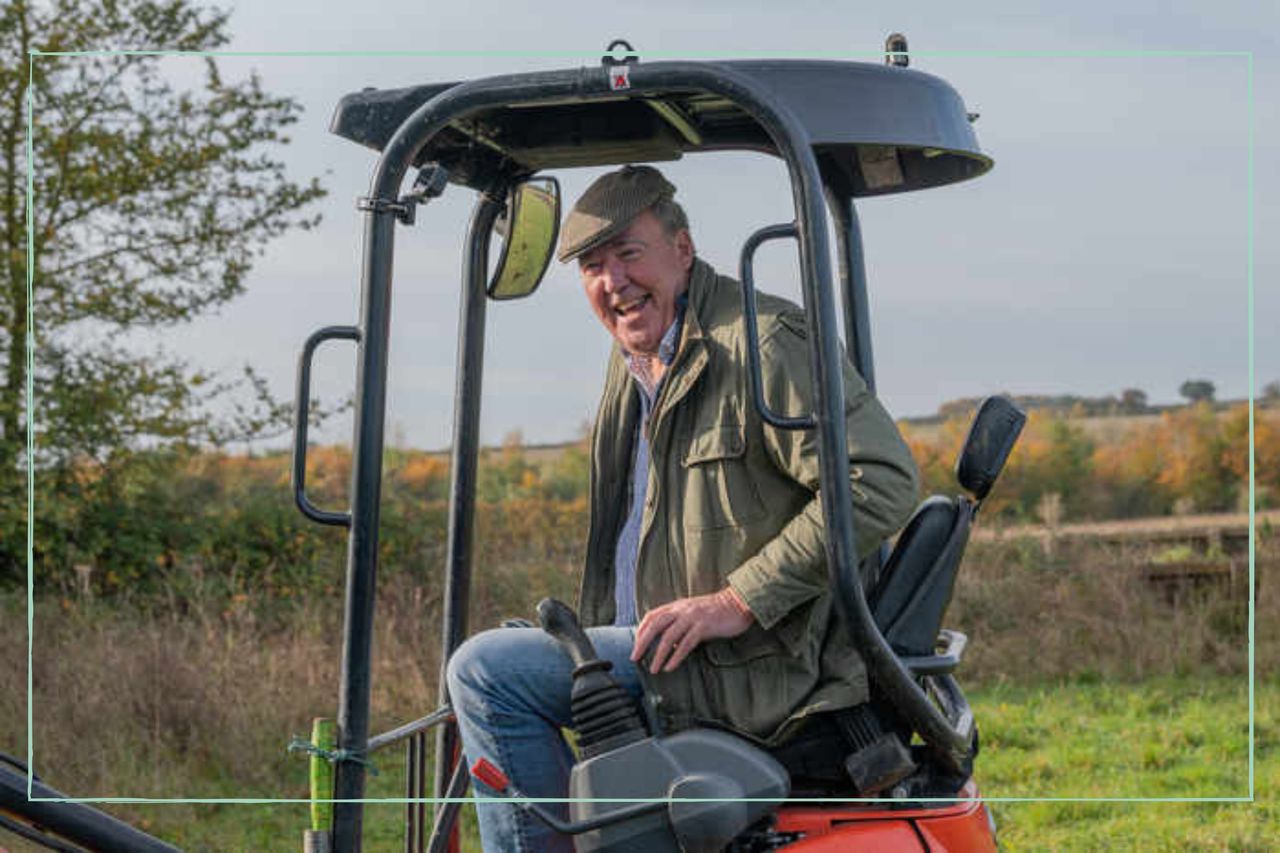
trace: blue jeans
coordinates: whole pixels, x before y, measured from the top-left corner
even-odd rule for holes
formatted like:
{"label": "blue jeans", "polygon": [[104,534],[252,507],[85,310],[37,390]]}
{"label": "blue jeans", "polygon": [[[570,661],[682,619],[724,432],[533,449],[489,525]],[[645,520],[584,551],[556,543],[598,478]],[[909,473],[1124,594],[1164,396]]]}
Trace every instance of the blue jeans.
{"label": "blue jeans", "polygon": [[[483,756],[502,770],[514,786],[530,798],[567,798],[569,775],[574,759],[559,730],[572,724],[570,703],[573,665],[569,655],[555,639],[537,628],[498,628],[475,635],[462,644],[449,661],[446,677],[468,767]],[[572,839],[556,833],[538,818],[509,802],[476,803],[482,843],[489,853],[539,853],[547,851],[573,851]],[[635,665],[629,659],[634,637],[634,627],[589,627],[586,632],[601,659],[613,662],[612,675],[625,690],[638,699],[642,692]],[[544,807],[563,818],[569,813],[566,804],[542,803]],[[497,796],[493,790],[473,778],[476,796]]]}

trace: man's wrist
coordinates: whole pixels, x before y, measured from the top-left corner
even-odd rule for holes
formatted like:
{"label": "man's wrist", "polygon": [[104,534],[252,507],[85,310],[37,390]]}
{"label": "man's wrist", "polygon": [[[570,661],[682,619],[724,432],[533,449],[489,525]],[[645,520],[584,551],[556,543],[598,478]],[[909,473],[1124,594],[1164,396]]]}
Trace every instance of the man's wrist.
{"label": "man's wrist", "polygon": [[732,587],[727,587],[719,594],[741,615],[749,617],[754,621],[754,613],[746,603]]}

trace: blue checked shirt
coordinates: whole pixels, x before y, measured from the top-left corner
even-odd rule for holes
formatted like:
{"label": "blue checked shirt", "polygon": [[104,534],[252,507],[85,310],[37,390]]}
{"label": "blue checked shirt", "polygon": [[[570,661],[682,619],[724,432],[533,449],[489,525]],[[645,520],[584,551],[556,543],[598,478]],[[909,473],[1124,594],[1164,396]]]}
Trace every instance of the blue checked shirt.
{"label": "blue checked shirt", "polygon": [[[647,424],[655,402],[662,386],[662,379],[654,384],[645,367],[644,361],[624,351],[624,358],[640,396],[641,414],[634,439],[629,510],[617,543],[615,554],[615,626],[629,626],[638,624],[636,593],[636,572],[643,512],[647,490],[650,450],[647,434]],[[658,357],[663,365],[670,365],[674,359],[688,297],[684,294],[678,296],[676,318],[660,340]]]}

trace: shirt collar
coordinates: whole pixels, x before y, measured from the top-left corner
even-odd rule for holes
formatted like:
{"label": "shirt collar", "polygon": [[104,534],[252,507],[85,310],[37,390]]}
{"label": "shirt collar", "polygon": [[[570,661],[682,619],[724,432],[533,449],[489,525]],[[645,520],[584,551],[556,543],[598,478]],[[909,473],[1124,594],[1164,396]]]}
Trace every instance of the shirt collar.
{"label": "shirt collar", "polygon": [[[688,300],[688,289],[677,296],[675,317],[660,341],[657,355],[660,362],[668,367],[674,360],[677,350]],[[652,393],[654,389],[645,368],[645,361],[624,350],[622,353],[628,369],[632,376]]]}

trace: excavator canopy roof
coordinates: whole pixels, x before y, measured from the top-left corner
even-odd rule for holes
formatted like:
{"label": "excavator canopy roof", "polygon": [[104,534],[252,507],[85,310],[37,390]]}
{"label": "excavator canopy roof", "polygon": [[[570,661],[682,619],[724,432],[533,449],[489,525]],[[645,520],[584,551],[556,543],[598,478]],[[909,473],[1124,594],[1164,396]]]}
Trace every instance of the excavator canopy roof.
{"label": "excavator canopy roof", "polygon": [[[941,186],[977,176],[992,168],[992,160],[980,151],[961,97],[945,80],[911,69],[869,63],[807,60],[740,60],[715,63],[755,79],[788,108],[806,131],[824,172],[838,179],[854,198]],[[452,181],[480,189],[495,173],[523,176],[547,169],[680,159],[688,151],[742,150],[778,153],[769,137],[751,115],[722,96],[686,88],[639,94],[620,90],[616,99],[552,99],[481,109],[454,120],[419,152],[414,164],[438,163],[447,169]],[[404,120],[425,102],[459,84],[443,82],[396,89],[368,89],[344,96],[335,110],[330,130],[380,152]]]}

